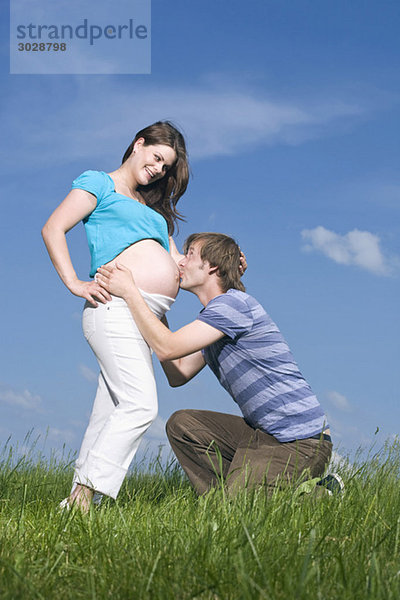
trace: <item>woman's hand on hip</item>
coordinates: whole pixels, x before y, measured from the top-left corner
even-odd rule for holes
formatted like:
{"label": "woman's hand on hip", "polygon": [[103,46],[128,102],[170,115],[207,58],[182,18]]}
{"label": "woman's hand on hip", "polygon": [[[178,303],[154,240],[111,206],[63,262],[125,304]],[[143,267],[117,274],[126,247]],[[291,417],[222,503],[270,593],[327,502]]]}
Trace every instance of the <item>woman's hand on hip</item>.
{"label": "woman's hand on hip", "polygon": [[126,267],[116,262],[114,266],[103,266],[97,269],[97,273],[96,278],[98,282],[104,289],[106,291],[114,295],[125,299],[135,287],[135,283],[131,271]]}
{"label": "woman's hand on hip", "polygon": [[88,282],[86,281],[77,280],[72,283],[68,285],[68,289],[75,295],[84,298],[91,304],[95,307],[99,306],[97,302],[98,301],[104,304],[112,300],[110,295],[96,280]]}

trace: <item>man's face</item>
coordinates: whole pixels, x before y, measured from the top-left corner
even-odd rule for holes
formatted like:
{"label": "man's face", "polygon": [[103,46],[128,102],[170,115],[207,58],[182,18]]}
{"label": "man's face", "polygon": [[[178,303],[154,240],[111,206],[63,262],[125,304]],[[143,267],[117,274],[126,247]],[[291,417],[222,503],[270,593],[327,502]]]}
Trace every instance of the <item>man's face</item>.
{"label": "man's face", "polygon": [[181,278],[180,285],[181,288],[189,291],[193,291],[203,284],[207,280],[208,274],[208,268],[207,270],[208,263],[203,261],[200,255],[201,246],[201,242],[199,241],[190,245],[184,258],[180,260],[178,264]]}

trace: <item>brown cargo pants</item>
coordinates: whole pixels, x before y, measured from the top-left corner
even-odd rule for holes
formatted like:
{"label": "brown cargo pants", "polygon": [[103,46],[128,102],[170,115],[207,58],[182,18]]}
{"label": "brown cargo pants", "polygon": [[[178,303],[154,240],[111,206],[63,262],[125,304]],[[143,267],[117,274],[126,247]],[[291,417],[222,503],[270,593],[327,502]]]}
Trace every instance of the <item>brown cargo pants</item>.
{"label": "brown cargo pants", "polygon": [[282,443],[272,436],[249,426],[242,417],[217,412],[189,409],[176,411],[168,421],[166,427],[167,434],[174,453],[197,493],[202,494],[223,481],[229,494],[234,495],[239,489],[265,484],[270,492],[276,487],[292,481],[301,481],[322,475],[331,457],[332,443],[326,440],[309,438]]}

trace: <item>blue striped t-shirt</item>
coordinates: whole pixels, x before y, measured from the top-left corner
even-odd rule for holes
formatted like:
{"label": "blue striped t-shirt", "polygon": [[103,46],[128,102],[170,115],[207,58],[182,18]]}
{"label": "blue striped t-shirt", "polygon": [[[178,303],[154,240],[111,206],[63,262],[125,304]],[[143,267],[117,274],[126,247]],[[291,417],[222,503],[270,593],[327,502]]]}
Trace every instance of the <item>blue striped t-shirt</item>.
{"label": "blue striped t-shirt", "polygon": [[281,442],[307,438],[317,434],[328,427],[327,420],[316,397],[302,375],[285,340],[276,325],[262,307],[252,296],[235,289],[231,289],[225,293],[213,298],[199,314],[198,319],[223,332],[226,336],[202,350],[205,360],[224,387],[238,404],[247,423],[251,426],[272,435]]}

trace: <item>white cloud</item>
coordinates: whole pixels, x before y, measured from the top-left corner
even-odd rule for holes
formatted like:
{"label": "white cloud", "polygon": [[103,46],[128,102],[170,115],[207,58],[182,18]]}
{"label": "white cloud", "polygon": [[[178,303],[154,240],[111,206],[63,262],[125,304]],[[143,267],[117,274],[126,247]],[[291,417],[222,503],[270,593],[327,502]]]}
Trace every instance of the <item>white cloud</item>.
{"label": "white cloud", "polygon": [[349,412],[353,409],[352,408],[347,398],[342,394],[336,391],[329,391],[326,395],[328,399],[333,405],[336,408],[342,411]]}
{"label": "white cloud", "polygon": [[135,459],[135,463],[140,463],[147,464],[151,466],[160,463],[165,465],[174,459],[174,455],[165,432],[165,425],[166,421],[160,416],[157,416],[156,420],[147,431],[142,441],[138,452]]}
{"label": "white cloud", "polygon": [[370,446],[372,440],[371,431],[359,423],[359,417],[356,421],[335,411],[335,415],[331,410],[326,410],[326,412],[330,428],[335,449],[342,454],[347,455],[349,451],[354,451],[360,447],[366,447]]}
{"label": "white cloud", "polygon": [[145,439],[150,439],[154,441],[157,441],[161,443],[168,443],[165,431],[165,427],[166,421],[162,419],[162,417],[158,415],[154,422],[147,431],[145,435]]}
{"label": "white cloud", "polygon": [[[142,89],[117,82],[108,90],[96,77],[90,82],[78,77],[72,79],[73,87],[70,91],[68,103],[64,103],[50,112],[43,112],[43,89],[29,88],[30,100],[28,107],[23,98],[26,117],[23,149],[29,156],[30,161],[44,162],[48,165],[65,163],[66,157],[74,161],[84,159],[94,165],[104,162],[110,169],[125,149],[121,147],[121,139],[128,145],[139,127],[160,119],[170,119],[182,128],[188,141],[190,157],[196,159],[220,155],[242,154],[255,146],[278,144],[298,144],[337,129],[339,123],[354,122],[368,110],[360,103],[354,102],[323,100],[296,101],[283,99],[272,99],[257,92],[239,90],[233,86],[219,87],[204,83],[189,87],[147,87]],[[15,98],[9,98],[9,117],[5,122],[10,135],[20,130],[15,104]],[[12,166],[15,157],[8,152],[2,158]],[[22,149],[19,143],[18,152]]]}
{"label": "white cloud", "polygon": [[344,470],[342,469],[348,470],[352,466],[351,462],[347,456],[341,455],[338,451],[333,450],[330,462],[328,468],[328,472],[332,473],[338,470]]}
{"label": "white cloud", "polygon": [[88,381],[93,382],[97,381],[98,377],[98,373],[97,373],[85,365],[81,363],[80,365],[79,363],[79,371],[82,376]]}
{"label": "white cloud", "polygon": [[27,409],[35,411],[41,411],[42,407],[42,401],[39,395],[32,394],[29,390],[17,391],[4,385],[0,384],[0,401],[12,406],[19,408]]}
{"label": "white cloud", "polygon": [[376,235],[367,231],[362,231],[355,229],[342,236],[321,226],[312,229],[306,229],[301,232],[302,237],[307,243],[302,247],[306,251],[318,251],[339,264],[350,265],[356,266],[371,272],[377,275],[387,276],[392,273],[395,260],[385,256],[380,247],[380,238]]}
{"label": "white cloud", "polygon": [[66,443],[70,444],[76,442],[76,434],[72,430],[68,429],[61,429],[53,427],[49,427],[47,431],[47,437],[52,440],[59,442]]}

